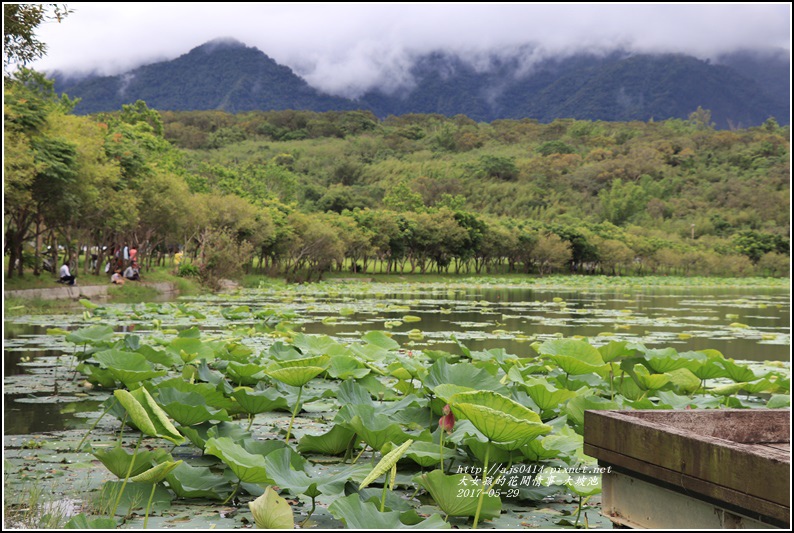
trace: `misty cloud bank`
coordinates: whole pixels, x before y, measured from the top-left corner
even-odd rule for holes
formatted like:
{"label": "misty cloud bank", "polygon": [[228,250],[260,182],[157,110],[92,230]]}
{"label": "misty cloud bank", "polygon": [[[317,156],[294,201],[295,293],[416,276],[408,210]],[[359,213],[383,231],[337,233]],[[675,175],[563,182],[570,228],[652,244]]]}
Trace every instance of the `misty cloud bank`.
{"label": "misty cloud bank", "polygon": [[605,54],[617,49],[640,53],[687,53],[703,59],[716,59],[722,54],[744,49],[781,50],[790,55],[791,5],[569,5],[547,6],[526,4],[496,5],[453,5],[213,4],[68,4],[75,12],[62,23],[41,28],[40,36],[49,46],[48,56],[33,67],[45,70],[117,74],[154,61],[174,58],[203,43],[221,37],[229,37],[261,50],[279,63],[288,66],[314,87],[331,94],[355,98],[376,87],[388,93],[412,88],[411,71],[417,59],[436,51],[457,57],[480,72],[488,72],[498,63],[511,59],[519,62],[518,75],[529,74],[539,61],[582,53]]}

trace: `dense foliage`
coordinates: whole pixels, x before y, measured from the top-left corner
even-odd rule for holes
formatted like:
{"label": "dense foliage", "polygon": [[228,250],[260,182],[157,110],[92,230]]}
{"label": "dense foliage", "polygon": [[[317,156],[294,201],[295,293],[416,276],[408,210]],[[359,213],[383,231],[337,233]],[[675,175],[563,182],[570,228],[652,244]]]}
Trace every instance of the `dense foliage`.
{"label": "dense foliage", "polygon": [[[49,82],[33,72],[21,71],[5,85],[5,218],[9,276],[31,265],[38,274],[41,253],[48,249],[54,263],[60,245],[68,258],[89,249],[99,257],[81,264],[100,272],[106,255],[125,242],[136,248],[143,259],[160,261],[182,249],[186,263],[196,263],[208,280],[218,278],[206,269],[212,263],[219,272],[234,272],[244,267],[303,281],[334,268],[364,271],[566,272],[787,275],[789,245],[789,130],[770,119],[760,127],[730,131],[715,131],[709,111],[698,108],[687,120],[620,123],[566,120],[543,124],[530,120],[477,123],[465,116],[407,115],[379,120],[369,112],[256,112],[234,115],[216,111],[159,114],[140,101],[114,113],[82,118],[69,114],[74,102],[56,96]],[[209,260],[206,243],[210,235],[223,235],[238,247],[231,265]]]}
{"label": "dense foliage", "polygon": [[173,60],[145,65],[115,76],[80,76],[56,73],[58,91],[83,100],[76,109],[79,114],[112,111],[140,98],[156,109],[176,111],[220,109],[231,112],[296,109],[323,112],[341,110],[367,109],[380,118],[411,113],[438,113],[446,116],[465,115],[477,121],[530,118],[549,123],[557,118],[617,121],[683,119],[700,105],[711,110],[718,128],[758,126],[771,115],[786,126],[790,112],[789,54],[784,51],[724,55],[713,62],[682,54],[640,54],[622,50],[549,57],[530,46],[492,54],[485,63],[450,52],[436,52],[412,58],[401,73],[393,72],[389,88],[362,88],[355,94],[332,96],[319,91],[286,66],[280,65],[261,51],[227,38],[206,43]]}

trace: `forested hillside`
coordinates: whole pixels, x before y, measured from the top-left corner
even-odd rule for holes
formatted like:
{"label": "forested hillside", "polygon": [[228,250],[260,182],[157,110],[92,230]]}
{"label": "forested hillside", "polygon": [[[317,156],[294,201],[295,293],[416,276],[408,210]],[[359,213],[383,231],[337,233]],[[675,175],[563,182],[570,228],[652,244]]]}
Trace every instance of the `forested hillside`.
{"label": "forested hillside", "polygon": [[485,65],[475,65],[454,53],[438,52],[415,58],[407,73],[393,73],[395,86],[386,89],[375,87],[347,98],[327,95],[311,87],[289,68],[278,64],[260,50],[232,40],[216,40],[197,47],[176,59],[145,65],[120,75],[77,77],[55,72],[56,89],[80,100],[75,109],[78,114],[112,111],[141,98],[155,109],[172,111],[221,110],[231,112],[297,109],[319,111],[366,109],[380,118],[413,113],[463,114],[477,121],[530,118],[546,123],[561,118],[614,121],[684,119],[699,106],[710,110],[717,129],[758,126],[771,116],[786,126],[790,112],[789,65],[785,56],[762,52],[726,55],[720,65],[682,54],[637,54],[618,49],[608,54],[584,53],[559,57],[537,57],[532,47],[524,47],[509,55],[493,55]]}
{"label": "forested hillside", "polygon": [[186,253],[180,267],[186,274],[209,275],[214,267],[230,263],[299,279],[336,268],[370,271],[528,272],[730,274],[787,275],[790,231],[789,130],[770,119],[760,127],[730,131],[715,130],[708,111],[699,109],[686,120],[617,123],[596,121],[556,120],[546,125],[530,120],[478,123],[466,117],[415,114],[379,120],[370,112],[254,112],[235,115],[217,111],[157,113],[141,101],[110,114],[82,117],[71,114],[73,103],[56,95],[42,76],[23,70],[5,88],[5,220],[9,275],[23,272],[26,264],[38,269],[42,249],[74,251],[93,246],[102,255],[123,242],[131,242],[148,261],[157,261],[180,250]]}

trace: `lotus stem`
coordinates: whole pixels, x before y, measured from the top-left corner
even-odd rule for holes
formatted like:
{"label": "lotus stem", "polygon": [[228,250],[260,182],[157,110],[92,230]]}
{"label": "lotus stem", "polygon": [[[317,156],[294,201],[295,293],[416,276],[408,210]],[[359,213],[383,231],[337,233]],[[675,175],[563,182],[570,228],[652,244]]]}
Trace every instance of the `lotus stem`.
{"label": "lotus stem", "polygon": [[444,435],[445,431],[441,427],[440,440],[440,469],[443,474],[444,471]]}
{"label": "lotus stem", "polygon": [[96,427],[101,420],[109,411],[116,403],[115,397],[114,400],[106,410],[97,419],[89,429],[75,449],[76,452],[82,449],[82,446],[90,434]]}
{"label": "lotus stem", "polygon": [[486,477],[488,470],[488,464],[490,449],[490,439],[486,448],[483,471],[482,476],[482,486],[481,491],[479,495],[477,507],[474,519],[474,523],[472,529],[476,529],[477,527],[483,501],[485,490],[486,492]]}
{"label": "lotus stem", "polygon": [[254,417],[253,413],[250,413],[249,416],[249,423],[247,427],[247,431],[250,431],[251,428],[253,423]]}
{"label": "lotus stem", "polygon": [[312,502],[312,507],[307,516],[300,524],[301,529],[309,520],[316,508],[316,497],[312,496],[311,498]]}
{"label": "lotus stem", "polygon": [[574,523],[574,527],[578,527],[578,523],[579,521],[582,509],[582,497],[583,496],[579,495],[578,502],[578,506],[575,524]]}
{"label": "lotus stem", "polygon": [[388,485],[389,473],[388,471],[385,475],[381,501],[380,512],[384,512],[385,506],[385,502],[387,493]]}
{"label": "lotus stem", "polygon": [[351,464],[356,464],[356,463],[361,456],[368,447],[368,446],[365,442],[365,445],[363,449],[359,453],[356,457]]}
{"label": "lotus stem", "polygon": [[156,487],[157,483],[153,483],[146,509],[144,521],[143,525],[143,529],[147,529],[148,519]]}
{"label": "lotus stem", "polygon": [[285,442],[288,444],[291,433],[292,426],[297,413],[300,407],[300,403],[302,392],[303,385],[299,389],[298,395],[296,401],[295,407],[294,407],[287,434]]}
{"label": "lotus stem", "polygon": [[114,516],[120,503],[123,493],[128,482],[135,463],[135,459],[137,455],[138,450],[143,438],[143,434],[142,432],[137,441],[135,449],[127,472],[116,500],[112,511],[110,516]]}
{"label": "lotus stem", "polygon": [[241,485],[242,481],[238,479],[238,483],[235,486],[233,490],[230,494],[222,503],[222,505],[226,505],[229,501],[231,501],[233,497],[239,489]]}

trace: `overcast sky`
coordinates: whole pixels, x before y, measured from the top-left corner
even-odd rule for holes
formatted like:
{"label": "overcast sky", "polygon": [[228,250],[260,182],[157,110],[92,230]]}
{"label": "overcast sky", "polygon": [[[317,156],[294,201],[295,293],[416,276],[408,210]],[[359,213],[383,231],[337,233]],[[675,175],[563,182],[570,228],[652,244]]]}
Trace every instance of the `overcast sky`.
{"label": "overcast sky", "polygon": [[525,59],[584,50],[601,51],[619,46],[638,51],[684,52],[705,58],[741,48],[790,48],[791,4],[648,4],[626,5],[588,4],[392,4],[208,3],[74,3],[66,4],[74,11],[60,24],[53,22],[41,25],[37,34],[48,47],[47,56],[31,66],[40,70],[87,71],[115,74],[145,63],[174,58],[207,41],[228,36],[259,49],[321,89],[353,96],[375,85],[399,84],[401,76],[406,76],[412,57],[434,50],[453,51],[484,69],[490,53],[505,54],[524,44],[534,44],[534,55]]}

